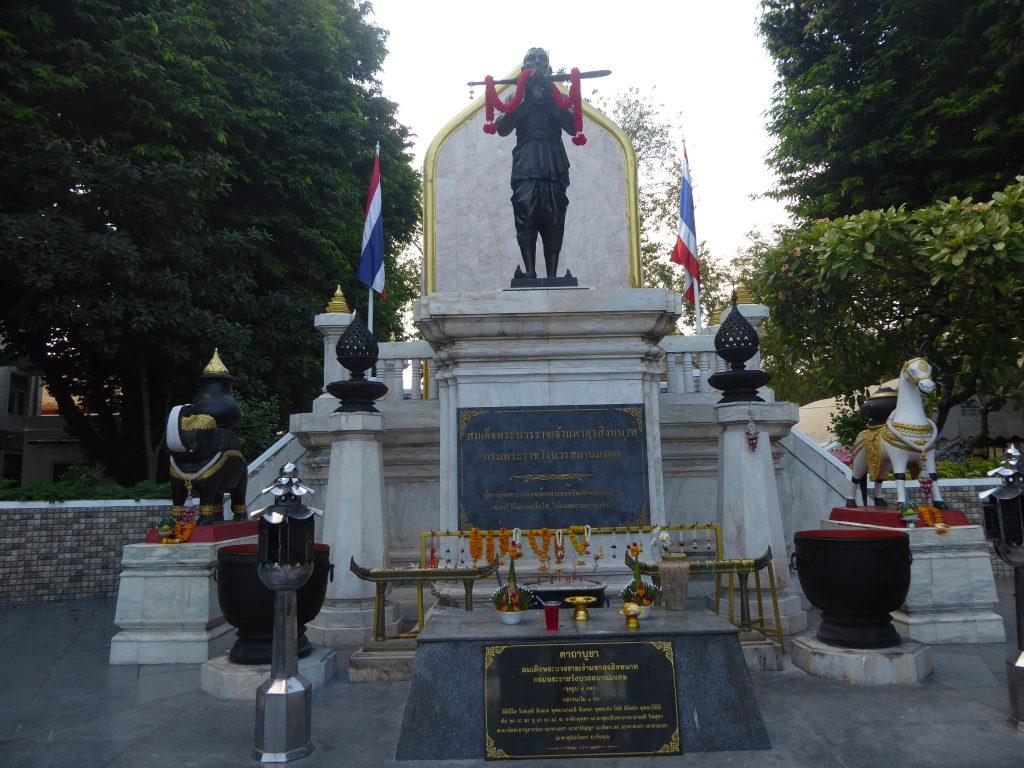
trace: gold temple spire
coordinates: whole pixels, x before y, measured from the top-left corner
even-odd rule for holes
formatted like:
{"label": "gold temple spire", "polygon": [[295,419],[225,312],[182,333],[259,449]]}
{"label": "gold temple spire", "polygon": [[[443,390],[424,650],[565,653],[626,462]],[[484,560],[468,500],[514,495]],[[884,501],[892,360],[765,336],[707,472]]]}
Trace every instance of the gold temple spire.
{"label": "gold temple spire", "polygon": [[217,374],[226,375],[228,374],[228,370],[220,358],[218,348],[215,347],[214,353],[209,362],[203,370],[203,374]]}
{"label": "gold temple spire", "polygon": [[350,309],[341,290],[340,284],[338,284],[335,292],[328,304],[325,310],[330,313],[350,313]]}

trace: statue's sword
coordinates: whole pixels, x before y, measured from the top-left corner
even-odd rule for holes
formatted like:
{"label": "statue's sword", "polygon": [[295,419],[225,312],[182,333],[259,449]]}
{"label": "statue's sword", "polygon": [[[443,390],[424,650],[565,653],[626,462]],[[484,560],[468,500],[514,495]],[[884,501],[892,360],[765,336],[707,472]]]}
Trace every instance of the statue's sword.
{"label": "statue's sword", "polygon": [[[595,70],[578,73],[581,79],[597,78],[607,76],[611,74],[611,70]],[[559,74],[551,75],[548,79],[554,82],[565,82],[571,79],[570,73]],[[512,85],[517,83],[517,79],[493,80],[493,85]],[[482,86],[487,83],[484,81],[475,81],[467,83],[468,86]]]}

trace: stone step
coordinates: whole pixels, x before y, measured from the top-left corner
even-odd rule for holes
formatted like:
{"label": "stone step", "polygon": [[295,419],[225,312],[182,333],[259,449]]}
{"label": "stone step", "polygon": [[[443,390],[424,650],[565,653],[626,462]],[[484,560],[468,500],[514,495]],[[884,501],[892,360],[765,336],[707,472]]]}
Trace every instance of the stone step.
{"label": "stone step", "polygon": [[[254,701],[258,687],[269,678],[271,671],[270,665],[244,665],[231,662],[228,658],[228,653],[223,653],[207,661],[201,665],[200,681],[202,690],[213,697],[224,700],[247,701]],[[314,647],[309,655],[298,660],[298,673],[308,681],[314,690],[322,688],[335,677],[337,670],[337,654],[332,648]]]}
{"label": "stone step", "polygon": [[[350,682],[369,682],[402,681],[411,679],[416,650],[401,649],[391,650],[369,650],[365,648],[351,654],[348,664],[348,678]],[[389,642],[400,643],[404,641],[397,640]]]}

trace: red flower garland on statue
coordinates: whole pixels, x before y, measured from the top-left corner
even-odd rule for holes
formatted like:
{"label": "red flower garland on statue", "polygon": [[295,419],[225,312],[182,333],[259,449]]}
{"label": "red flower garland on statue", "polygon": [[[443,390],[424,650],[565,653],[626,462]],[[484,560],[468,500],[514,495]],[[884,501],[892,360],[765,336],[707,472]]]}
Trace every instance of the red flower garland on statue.
{"label": "red flower garland on statue", "polygon": [[[512,98],[507,103],[500,97],[494,85],[494,78],[490,76],[485,77],[485,115],[486,121],[482,130],[488,134],[495,134],[497,130],[495,110],[508,114],[518,108],[523,100],[525,83],[534,70],[527,68],[520,71]],[[565,97],[553,82],[550,86],[555,103],[561,110],[572,110],[575,134],[571,141],[578,146],[584,146],[588,141],[582,129],[582,102],[579,72],[579,68],[573,68],[571,72],[569,93]]]}

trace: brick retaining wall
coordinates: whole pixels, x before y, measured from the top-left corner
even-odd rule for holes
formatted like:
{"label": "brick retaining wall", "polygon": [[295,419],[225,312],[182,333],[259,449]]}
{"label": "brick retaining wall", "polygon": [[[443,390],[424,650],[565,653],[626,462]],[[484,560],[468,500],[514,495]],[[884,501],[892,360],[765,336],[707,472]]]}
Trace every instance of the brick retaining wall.
{"label": "brick retaining wall", "polygon": [[170,506],[169,502],[155,500],[150,502],[97,501],[56,503],[34,502],[0,504],[0,605],[116,596],[121,568],[122,546],[141,541],[147,531]]}

